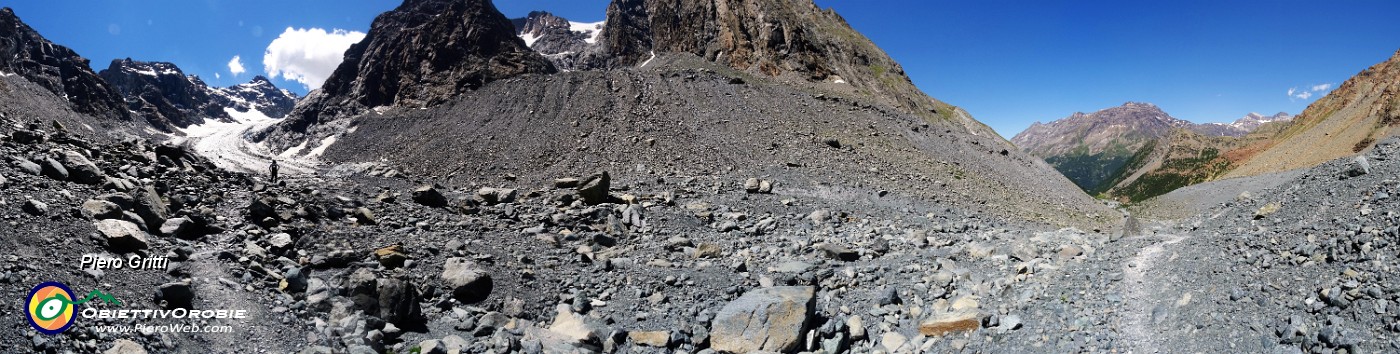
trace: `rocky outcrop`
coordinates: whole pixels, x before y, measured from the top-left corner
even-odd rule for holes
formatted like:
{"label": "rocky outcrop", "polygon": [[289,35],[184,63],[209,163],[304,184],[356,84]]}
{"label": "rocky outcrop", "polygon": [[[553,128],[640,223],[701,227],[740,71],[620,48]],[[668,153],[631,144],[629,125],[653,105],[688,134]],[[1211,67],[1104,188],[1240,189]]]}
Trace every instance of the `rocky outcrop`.
{"label": "rocky outcrop", "polygon": [[206,119],[231,119],[217,99],[211,94],[209,86],[196,76],[188,76],[172,63],[135,61],[127,58],[119,60],[113,60],[107,69],[101,71],[99,75],[119,91],[126,100],[129,109],[143,117],[155,128],[166,131],[202,123]]}
{"label": "rocky outcrop", "polygon": [[[311,94],[290,114],[288,120],[259,138],[295,133],[307,133],[314,126],[381,106],[400,106],[419,107],[440,104],[462,93],[476,89],[489,82],[529,73],[552,73],[557,70],[544,57],[528,48],[516,34],[512,23],[487,0],[408,0],[398,7],[377,17],[364,40],[351,46],[346,52],[344,60],[318,91]],[[293,145],[277,140],[277,145]]]}
{"label": "rocky outcrop", "polygon": [[73,110],[101,118],[127,120],[133,119],[118,91],[91,70],[88,60],[66,47],[52,43],[20,20],[9,7],[0,8],[0,72],[17,74],[60,97],[64,97]]}

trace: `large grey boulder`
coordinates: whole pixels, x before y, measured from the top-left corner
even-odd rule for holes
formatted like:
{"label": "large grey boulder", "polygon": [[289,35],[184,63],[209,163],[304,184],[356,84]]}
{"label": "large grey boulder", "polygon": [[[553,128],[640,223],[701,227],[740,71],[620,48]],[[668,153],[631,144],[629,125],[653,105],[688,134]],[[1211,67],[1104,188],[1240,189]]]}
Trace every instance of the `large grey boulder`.
{"label": "large grey boulder", "polygon": [[157,230],[163,225],[169,216],[168,206],[162,197],[157,193],[153,187],[148,185],[143,188],[138,188],[133,196],[135,204],[133,208],[145,223],[148,229]]}
{"label": "large grey boulder", "polygon": [[120,253],[124,253],[147,248],[149,235],[134,223],[128,221],[115,219],[97,220],[94,225],[107,241],[109,248]]}
{"label": "large grey boulder", "polygon": [[464,258],[450,258],[445,261],[441,279],[444,285],[450,289],[452,296],[460,302],[469,304],[479,302],[488,298],[493,288],[493,282],[491,276],[482,268],[475,263]]}
{"label": "large grey boulder", "polygon": [[69,172],[69,178],[74,182],[91,185],[95,185],[103,183],[107,179],[101,169],[83,155],[73,151],[63,151],[61,158],[61,162]]}
{"label": "large grey boulder", "polygon": [[811,287],[772,287],[752,290],[724,306],[716,315],[710,332],[712,349],[723,352],[744,353],[760,351],[781,352],[789,352],[798,349],[804,338],[803,334],[814,311],[815,305],[815,289]]}

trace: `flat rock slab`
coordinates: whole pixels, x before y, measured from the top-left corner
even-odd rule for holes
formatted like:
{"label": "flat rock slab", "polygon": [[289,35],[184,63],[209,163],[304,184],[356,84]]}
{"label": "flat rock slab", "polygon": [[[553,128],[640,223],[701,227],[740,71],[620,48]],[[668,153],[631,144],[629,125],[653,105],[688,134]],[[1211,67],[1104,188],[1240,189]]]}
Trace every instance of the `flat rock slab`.
{"label": "flat rock slab", "polygon": [[803,332],[810,317],[814,312],[815,302],[815,289],[811,287],[773,287],[754,290],[727,304],[718,312],[712,325],[711,336],[711,348],[723,352],[745,353],[759,351],[787,352],[797,349],[803,340]]}

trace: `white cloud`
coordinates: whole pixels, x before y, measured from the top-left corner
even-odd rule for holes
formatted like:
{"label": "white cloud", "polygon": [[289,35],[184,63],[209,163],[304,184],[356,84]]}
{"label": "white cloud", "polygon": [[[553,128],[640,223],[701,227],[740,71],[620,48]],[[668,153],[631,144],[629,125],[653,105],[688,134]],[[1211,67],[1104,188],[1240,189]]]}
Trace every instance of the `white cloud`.
{"label": "white cloud", "polygon": [[1311,86],[1311,91],[1316,92],[1325,91],[1331,88],[1334,85],[1331,83],[1327,83],[1325,84],[1320,84]]}
{"label": "white cloud", "polygon": [[216,79],[221,79],[221,77],[220,73],[216,72],[215,71],[214,75]]}
{"label": "white cloud", "polygon": [[1288,89],[1287,94],[1289,97],[1290,101],[1299,100],[1306,100],[1312,96],[1312,92],[1305,90],[1300,90],[1295,87]]}
{"label": "white cloud", "polygon": [[229,70],[232,74],[236,76],[246,71],[244,66],[241,60],[241,56],[235,55],[228,63]]}
{"label": "white cloud", "polygon": [[309,89],[318,89],[333,72],[343,59],[345,50],[365,37],[365,33],[335,29],[329,32],[320,28],[298,29],[289,27],[269,44],[264,54],[263,63],[269,76],[274,77],[280,76],[285,79],[302,83]]}

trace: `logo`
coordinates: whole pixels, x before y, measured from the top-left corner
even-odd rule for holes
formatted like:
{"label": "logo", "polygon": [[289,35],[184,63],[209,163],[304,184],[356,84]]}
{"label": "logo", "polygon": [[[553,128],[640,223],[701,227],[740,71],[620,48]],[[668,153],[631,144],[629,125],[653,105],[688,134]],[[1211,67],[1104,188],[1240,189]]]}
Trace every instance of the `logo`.
{"label": "logo", "polygon": [[98,290],[93,290],[83,299],[75,300],[72,290],[64,284],[50,281],[39,284],[32,289],[27,304],[27,316],[32,327],[41,333],[51,335],[62,333],[73,325],[78,306],[95,298],[111,304],[120,305],[120,302],[111,296]]}

